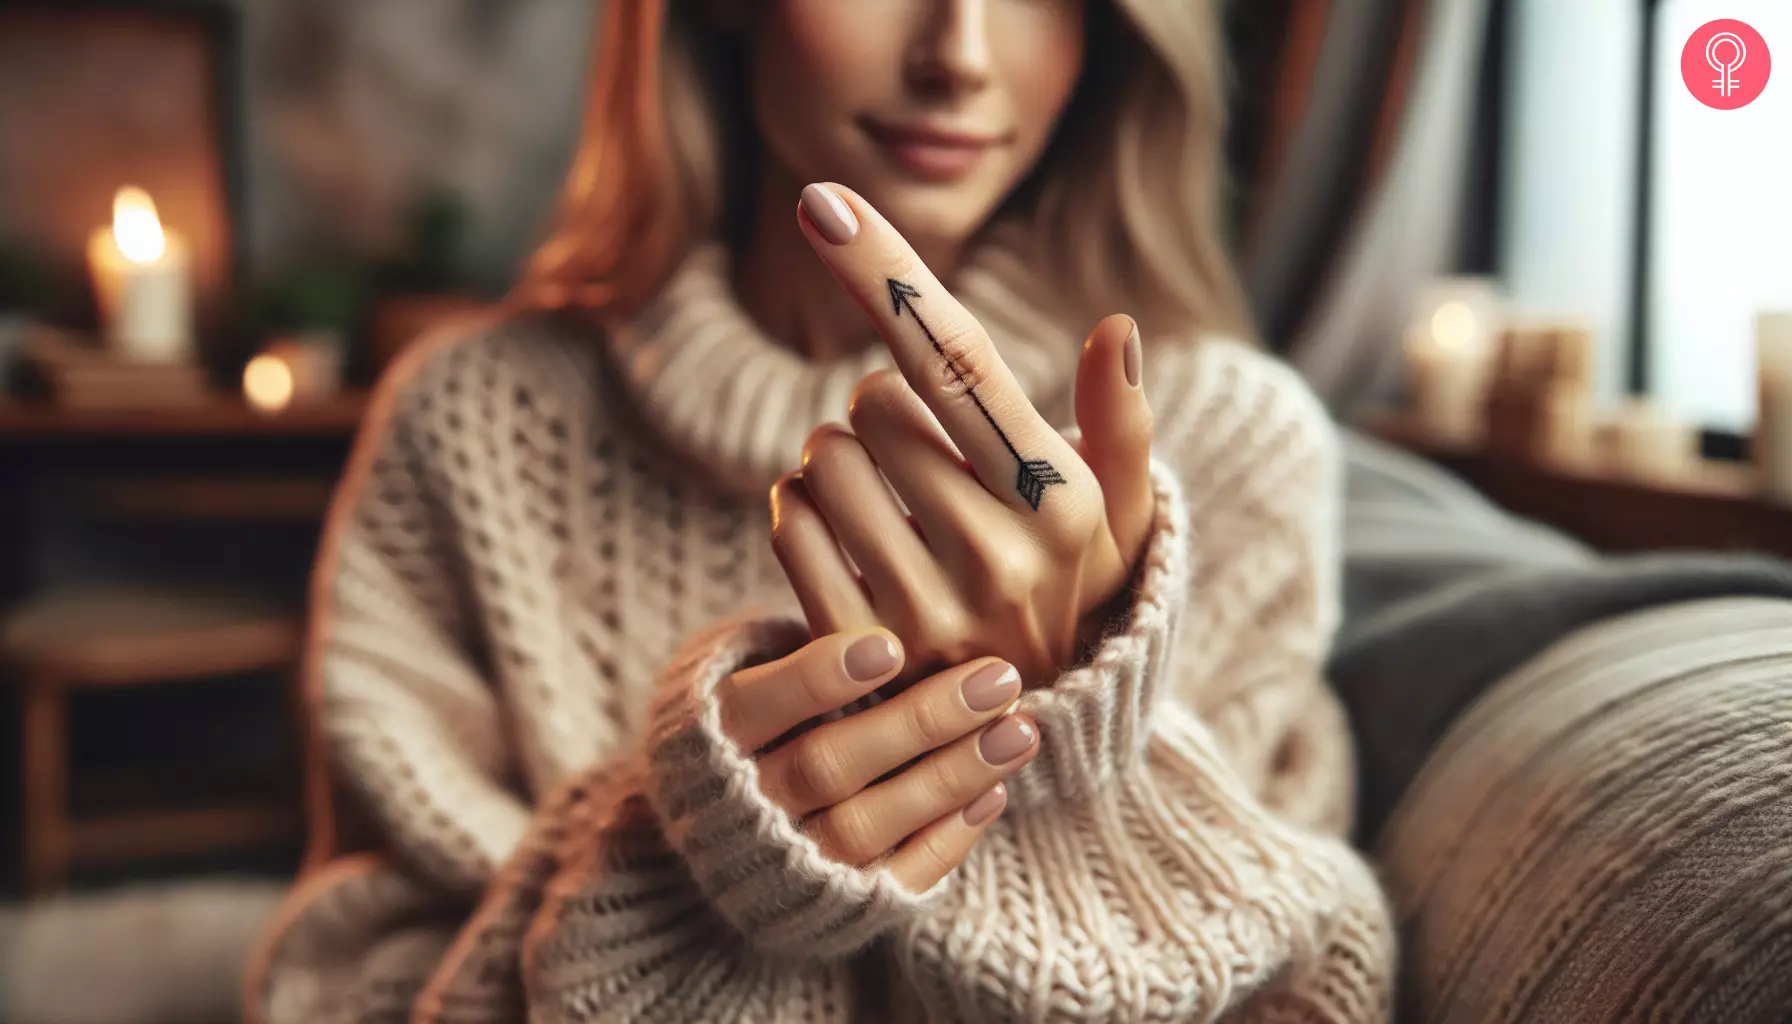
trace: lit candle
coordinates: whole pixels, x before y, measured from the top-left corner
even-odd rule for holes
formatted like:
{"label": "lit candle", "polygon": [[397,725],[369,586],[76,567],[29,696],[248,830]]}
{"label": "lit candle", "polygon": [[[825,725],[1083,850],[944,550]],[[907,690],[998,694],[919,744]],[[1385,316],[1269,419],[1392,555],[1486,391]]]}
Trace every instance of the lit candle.
{"label": "lit candle", "polygon": [[1762,486],[1768,495],[1779,501],[1792,503],[1792,313],[1762,313],[1757,320],[1758,413],[1753,442]]}
{"label": "lit candle", "polygon": [[315,337],[298,337],[275,342],[248,363],[244,370],[243,387],[245,398],[256,409],[269,413],[277,413],[296,403],[312,402],[333,396],[340,390],[342,355],[340,343],[331,335]]}
{"label": "lit candle", "polygon": [[244,394],[249,404],[259,411],[272,414],[282,411],[290,405],[294,396],[294,378],[290,368],[277,354],[263,353],[253,358],[246,366],[243,377]]}
{"label": "lit candle", "polygon": [[104,334],[110,347],[123,359],[140,362],[178,362],[192,357],[192,325],[191,268],[188,249],[179,235],[163,227],[152,198],[141,189],[126,187],[115,196],[112,226],[97,229],[89,239],[88,258],[100,306]]}
{"label": "lit candle", "polygon": [[1421,428],[1434,436],[1454,442],[1471,442],[1480,435],[1494,347],[1493,340],[1501,325],[1498,300],[1490,284],[1477,278],[1442,280],[1428,289],[1418,305],[1418,314],[1407,333],[1405,354],[1414,414]]}

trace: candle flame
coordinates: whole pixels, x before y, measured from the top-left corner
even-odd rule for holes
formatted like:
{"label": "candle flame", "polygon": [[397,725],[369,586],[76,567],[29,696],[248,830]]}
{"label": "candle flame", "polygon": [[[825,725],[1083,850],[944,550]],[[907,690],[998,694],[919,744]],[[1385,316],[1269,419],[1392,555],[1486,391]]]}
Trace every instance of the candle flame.
{"label": "candle flame", "polygon": [[244,393],[251,405],[264,412],[279,412],[290,404],[294,391],[294,378],[290,367],[280,357],[270,354],[261,354],[251,360],[245,369],[243,379]]}
{"label": "candle flame", "polygon": [[166,237],[153,200],[145,190],[134,187],[120,188],[115,197],[113,219],[113,232],[119,249],[128,260],[141,264],[153,263],[161,259],[166,251]]}
{"label": "candle flame", "polygon": [[1462,349],[1470,344],[1477,326],[1477,320],[1474,310],[1467,304],[1458,300],[1451,300],[1439,307],[1432,319],[1432,334],[1439,344],[1449,349]]}

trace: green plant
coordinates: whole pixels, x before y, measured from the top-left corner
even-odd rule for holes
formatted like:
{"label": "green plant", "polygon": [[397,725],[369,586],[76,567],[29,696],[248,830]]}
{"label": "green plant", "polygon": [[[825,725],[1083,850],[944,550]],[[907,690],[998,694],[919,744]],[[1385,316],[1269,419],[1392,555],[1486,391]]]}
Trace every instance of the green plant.
{"label": "green plant", "polygon": [[38,313],[49,302],[51,287],[51,275],[47,264],[35,249],[20,241],[12,239],[0,239],[0,313]]}
{"label": "green plant", "polygon": [[280,330],[327,330],[348,331],[357,323],[365,307],[369,290],[368,276],[364,269],[345,259],[340,261],[316,262],[291,268],[270,278],[263,288],[260,301],[259,318],[265,327]]}
{"label": "green plant", "polygon": [[465,202],[453,192],[435,188],[423,194],[405,212],[402,252],[386,271],[387,285],[393,289],[418,292],[454,291],[465,287],[467,277],[463,265],[464,249],[470,221],[470,212]]}

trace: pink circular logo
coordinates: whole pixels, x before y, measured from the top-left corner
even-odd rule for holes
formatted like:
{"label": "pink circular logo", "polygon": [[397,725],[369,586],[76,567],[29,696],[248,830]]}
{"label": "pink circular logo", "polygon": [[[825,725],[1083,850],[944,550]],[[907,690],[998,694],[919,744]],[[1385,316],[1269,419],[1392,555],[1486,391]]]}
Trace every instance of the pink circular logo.
{"label": "pink circular logo", "polygon": [[1739,20],[1723,19],[1707,23],[1692,34],[1682,53],[1681,68],[1686,85],[1694,97],[1710,107],[1722,110],[1738,109],[1751,103],[1762,94],[1771,75],[1771,56],[1765,40],[1753,27]]}

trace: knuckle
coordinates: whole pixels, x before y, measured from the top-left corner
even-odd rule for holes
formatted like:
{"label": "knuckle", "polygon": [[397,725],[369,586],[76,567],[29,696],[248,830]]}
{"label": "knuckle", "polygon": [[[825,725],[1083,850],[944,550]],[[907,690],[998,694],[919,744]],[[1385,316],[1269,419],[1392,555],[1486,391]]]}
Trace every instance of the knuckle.
{"label": "knuckle", "polygon": [[981,572],[980,578],[988,595],[1000,602],[1009,602],[1023,598],[1045,574],[1044,560],[1025,543],[997,543],[996,539],[985,536],[972,544],[973,555]]}
{"label": "knuckle", "polygon": [[832,852],[838,859],[851,863],[859,863],[870,860],[883,851],[879,834],[879,816],[863,805],[863,801],[852,801],[833,806],[818,816],[812,827],[821,833],[817,838],[821,845]]}
{"label": "knuckle", "polygon": [[911,840],[908,848],[917,866],[923,869],[930,880],[944,877],[959,866],[966,851],[941,830],[935,829],[924,833]]}
{"label": "knuckle", "polygon": [[929,659],[951,664],[960,664],[970,659],[968,652],[974,635],[970,627],[971,617],[955,602],[940,602],[926,611],[917,621],[915,631],[916,645],[924,651]]}
{"label": "knuckle", "polygon": [[1027,551],[1020,545],[1013,545],[1004,550],[979,549],[974,555],[980,572],[970,596],[982,620],[1000,622],[1024,621],[1036,596],[1051,577],[1045,560],[1036,553]]}
{"label": "knuckle", "polygon": [[955,758],[941,755],[923,762],[911,770],[909,778],[919,804],[927,808],[929,819],[939,818],[965,803],[965,791],[970,788],[966,783],[967,774]]}
{"label": "knuckle", "polygon": [[1101,525],[1104,514],[1097,497],[1061,502],[1053,508],[1050,514],[1042,517],[1038,527],[1040,539],[1051,551],[1059,553],[1080,553],[1087,549],[1093,536]]}
{"label": "knuckle", "polygon": [[813,732],[798,739],[787,766],[787,788],[794,798],[810,806],[823,807],[835,805],[856,792],[847,755],[837,744],[831,742],[826,732]]}
{"label": "knuckle", "polygon": [[946,685],[912,691],[915,695],[905,710],[905,728],[917,754],[935,749],[957,738],[964,730],[955,706],[956,702],[955,693],[948,680]]}
{"label": "knuckle", "polygon": [[985,332],[973,322],[955,320],[944,325],[934,334],[937,348],[934,370],[936,384],[942,393],[949,397],[963,397],[976,390],[987,380],[993,361],[993,346]]}
{"label": "knuckle", "polygon": [[981,615],[989,622],[1011,625],[1025,623],[1031,618],[1035,609],[1034,592],[1015,587],[998,587],[989,583],[979,589],[977,600]]}

